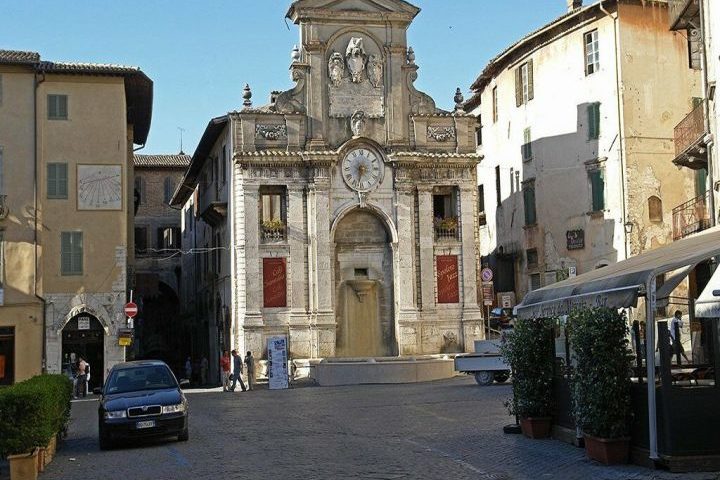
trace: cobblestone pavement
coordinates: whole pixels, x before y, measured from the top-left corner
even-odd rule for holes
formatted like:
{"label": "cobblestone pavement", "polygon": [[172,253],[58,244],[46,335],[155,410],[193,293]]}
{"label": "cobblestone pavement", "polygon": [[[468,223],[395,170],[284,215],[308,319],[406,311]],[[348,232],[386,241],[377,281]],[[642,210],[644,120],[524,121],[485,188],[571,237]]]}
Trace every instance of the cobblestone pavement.
{"label": "cobblestone pavement", "polygon": [[530,440],[518,435],[503,435],[502,426],[511,422],[501,402],[510,394],[510,386],[478,387],[469,376],[421,384],[298,388],[282,391],[257,390],[245,393],[224,393],[217,391],[187,391],[190,407],[190,438],[188,442],[165,441],[126,445],[111,451],[99,451],[97,441],[96,400],[75,401],[69,436],[40,480],[63,479],[79,480],[102,479],[382,479],[569,479],[633,480],[638,479],[718,479],[718,474],[675,475],[633,466],[605,467],[585,459],[584,450],[553,440]]}

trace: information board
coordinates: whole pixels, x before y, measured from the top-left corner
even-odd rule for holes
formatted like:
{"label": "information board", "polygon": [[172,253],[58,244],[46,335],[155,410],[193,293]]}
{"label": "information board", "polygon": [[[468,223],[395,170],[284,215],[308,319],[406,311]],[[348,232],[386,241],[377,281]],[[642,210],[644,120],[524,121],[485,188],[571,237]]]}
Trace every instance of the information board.
{"label": "information board", "polygon": [[269,389],[286,389],[289,387],[288,376],[288,364],[287,341],[286,337],[281,336],[267,338],[268,356],[268,363],[267,367],[269,384]]}

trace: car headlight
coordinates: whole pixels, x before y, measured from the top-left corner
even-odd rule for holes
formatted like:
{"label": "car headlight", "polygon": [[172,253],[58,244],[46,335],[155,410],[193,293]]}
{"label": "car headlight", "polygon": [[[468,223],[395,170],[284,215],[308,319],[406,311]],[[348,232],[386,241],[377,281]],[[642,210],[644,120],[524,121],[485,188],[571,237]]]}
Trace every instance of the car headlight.
{"label": "car headlight", "polygon": [[127,415],[126,410],[120,410],[118,411],[106,411],[104,414],[104,418],[107,419],[113,419],[126,418]]}
{"label": "car headlight", "polygon": [[185,410],[185,406],[184,402],[179,404],[173,405],[167,405],[162,407],[162,414],[177,413],[184,412]]}

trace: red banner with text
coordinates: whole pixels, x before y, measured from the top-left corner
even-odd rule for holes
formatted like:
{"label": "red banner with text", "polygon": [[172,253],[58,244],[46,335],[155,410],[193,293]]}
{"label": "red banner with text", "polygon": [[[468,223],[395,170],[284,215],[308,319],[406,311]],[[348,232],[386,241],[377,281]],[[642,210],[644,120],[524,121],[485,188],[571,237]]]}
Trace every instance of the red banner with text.
{"label": "red banner with text", "polygon": [[437,302],[440,304],[459,303],[459,286],[458,257],[455,255],[436,256],[437,272]]}
{"label": "red banner with text", "polygon": [[265,308],[287,307],[287,291],[286,268],[286,258],[263,258],[263,304]]}

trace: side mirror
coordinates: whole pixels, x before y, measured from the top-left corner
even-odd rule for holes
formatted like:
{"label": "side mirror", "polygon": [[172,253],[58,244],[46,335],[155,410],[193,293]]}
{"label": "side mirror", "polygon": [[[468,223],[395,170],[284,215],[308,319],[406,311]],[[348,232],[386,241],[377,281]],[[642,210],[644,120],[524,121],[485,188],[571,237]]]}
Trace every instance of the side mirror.
{"label": "side mirror", "polygon": [[181,379],[179,383],[181,390],[190,386],[190,381],[186,379]]}
{"label": "side mirror", "polygon": [[102,388],[100,387],[96,387],[94,388],[93,389],[93,394],[100,395],[102,394]]}

